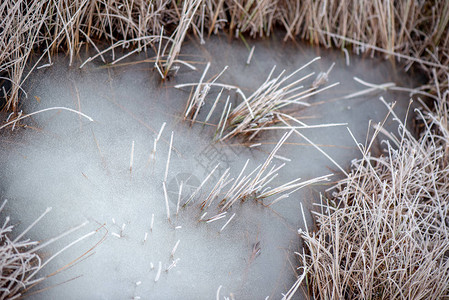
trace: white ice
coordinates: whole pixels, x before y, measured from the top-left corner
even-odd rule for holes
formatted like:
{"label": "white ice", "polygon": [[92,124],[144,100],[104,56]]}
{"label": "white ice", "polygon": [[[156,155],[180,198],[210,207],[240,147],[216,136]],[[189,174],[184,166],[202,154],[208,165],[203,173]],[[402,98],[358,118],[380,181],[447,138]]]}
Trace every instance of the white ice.
{"label": "white ice", "polygon": [[[198,72],[182,68],[172,80],[162,83],[152,68],[152,63],[139,63],[145,56],[135,56],[128,65],[106,66],[92,62],[82,69],[69,68],[66,58],[59,57],[53,67],[37,70],[27,84],[28,100],[22,108],[25,113],[56,106],[64,106],[80,111],[93,118],[93,122],[68,111],[45,112],[23,121],[12,133],[10,128],[0,131],[0,198],[9,198],[8,211],[19,228],[27,225],[50,206],[54,209],[28,236],[33,239],[45,240],[87,220],[91,223],[79,235],[98,228],[97,234],[62,255],[45,269],[46,274],[50,274],[84,254],[73,266],[51,277],[35,290],[52,287],[31,297],[39,299],[213,299],[221,285],[220,297],[234,295],[236,299],[277,299],[294,284],[297,260],[293,253],[300,247],[297,230],[305,227],[300,211],[300,203],[311,209],[320,192],[329,186],[318,185],[302,190],[270,207],[248,201],[234,205],[225,218],[209,223],[203,221],[215,215],[218,210],[210,209],[202,221],[198,221],[203,214],[194,203],[176,213],[179,185],[183,182],[182,200],[201,182],[217,163],[221,164],[211,183],[229,166],[235,178],[246,160],[250,159],[250,169],[263,162],[284,131],[263,133],[253,144],[262,143],[253,147],[240,145],[238,140],[230,140],[226,143],[212,144],[215,127],[199,123],[191,125],[182,118],[190,89],[173,89],[174,84],[198,81],[206,62],[211,61],[210,74],[216,74],[229,64],[229,68],[219,80],[224,83],[237,85],[248,94],[264,81],[273,65],[291,72],[317,55],[323,58],[305,71],[326,72],[332,63],[337,63],[329,76],[329,83],[340,82],[339,86],[309,99],[312,107],[296,111],[301,120],[311,125],[323,123],[346,122],[360,142],[364,142],[369,120],[382,121],[388,111],[378,99],[381,94],[389,101],[398,100],[398,112],[402,117],[408,104],[408,95],[390,92],[374,93],[345,100],[339,98],[366,88],[353,80],[354,75],[368,82],[380,84],[392,81],[399,85],[411,86],[411,82],[386,62],[351,57],[351,66],[346,66],[343,52],[283,45],[277,40],[256,42],[250,65],[246,64],[249,52],[243,45],[214,38],[202,46],[192,40],[183,47],[184,59],[197,62]],[[293,135],[277,154],[290,160],[273,183],[280,184],[299,177],[304,180],[330,173],[338,174],[338,168],[301,138]],[[310,129],[301,131],[346,169],[350,166],[350,160],[359,156],[356,147],[345,126],[332,128]],[[173,146],[166,184],[170,217],[168,221],[163,186],[170,140],[173,131]],[[41,252],[44,259],[77,237],[75,233]],[[219,89],[212,91],[198,117],[198,121],[204,121]],[[224,97],[209,123],[217,124],[224,105]],[[165,125],[153,156],[154,142],[164,121]],[[197,198],[204,196],[212,184],[206,184]],[[235,212],[234,217],[224,229],[219,231]],[[308,226],[313,225],[307,212]],[[276,164],[286,162],[275,158]]]}

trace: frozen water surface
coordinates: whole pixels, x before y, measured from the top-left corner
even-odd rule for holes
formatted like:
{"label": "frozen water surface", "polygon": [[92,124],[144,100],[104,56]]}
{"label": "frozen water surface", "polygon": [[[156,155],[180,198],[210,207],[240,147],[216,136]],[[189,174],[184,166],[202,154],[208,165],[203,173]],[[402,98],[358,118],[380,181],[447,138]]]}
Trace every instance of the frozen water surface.
{"label": "frozen water surface", "polygon": [[[325,123],[348,123],[347,126],[304,130],[300,131],[319,146],[345,169],[349,167],[351,159],[359,157],[358,150],[345,127],[349,127],[359,141],[364,143],[369,121],[382,122],[388,111],[378,99],[382,96],[388,101],[398,101],[396,112],[403,117],[408,105],[408,95],[390,92],[377,92],[350,99],[341,97],[367,88],[352,80],[354,76],[371,83],[393,82],[401,86],[412,87],[413,81],[384,60],[350,56],[350,66],[346,66],[344,52],[283,43],[275,37],[270,40],[248,42],[256,47],[251,62],[246,66],[249,50],[240,42],[214,36],[203,46],[193,39],[184,44],[182,58],[196,65],[198,72],[182,67],[173,79],[162,82],[145,55],[136,56],[112,66],[104,66],[99,60],[89,63],[82,69],[68,66],[68,59],[57,57],[54,66],[36,71],[27,84],[28,100],[21,109],[27,113],[55,106],[63,106],[78,110],[93,118],[94,122],[67,111],[48,111],[27,119],[13,131],[4,128],[1,133],[1,197],[9,199],[5,212],[12,216],[19,230],[25,228],[48,207],[54,208],[27,236],[32,239],[45,240],[88,220],[89,225],[43,250],[43,258],[47,257],[82,235],[98,229],[96,234],[70,248],[46,267],[44,274],[50,274],[84,254],[74,265],[45,281],[39,288],[52,287],[32,296],[37,299],[166,299],[213,299],[220,285],[220,297],[234,295],[235,299],[278,299],[294,283],[297,260],[293,252],[299,249],[298,228],[304,228],[300,207],[303,202],[308,226],[312,226],[309,210],[327,185],[310,186],[269,207],[250,200],[235,204],[223,219],[208,223],[203,222],[218,213],[216,200],[201,223],[200,199],[176,213],[179,185],[182,180],[184,201],[215,166],[220,163],[216,172],[195,199],[204,197],[223,171],[229,167],[233,177],[237,177],[245,161],[250,158],[248,171],[263,162],[285,131],[281,130],[262,133],[252,143],[262,143],[259,147],[249,148],[238,139],[231,139],[224,143],[212,143],[216,127],[198,122],[192,126],[182,116],[191,89],[174,89],[175,84],[198,82],[207,61],[212,63],[206,79],[229,66],[219,82],[238,86],[248,95],[264,82],[272,67],[276,64],[275,76],[285,69],[289,74],[318,55],[323,58],[298,74],[298,78],[311,72],[327,71],[334,61],[335,66],[329,75],[329,84],[340,81],[340,85],[308,99],[311,107],[291,106],[290,113],[310,125]],[[339,174],[337,167],[304,140],[292,134],[277,154],[290,160],[271,184],[278,185],[299,177],[305,180],[331,173]],[[175,134],[166,184],[171,218],[168,222],[163,187],[171,131]],[[203,122],[219,90],[212,89],[197,119]],[[209,123],[218,124],[226,97],[222,97]],[[164,121],[166,125],[157,146],[155,157],[151,156],[154,141]],[[396,133],[394,122],[388,120],[387,127]],[[222,232],[219,231],[235,212],[234,217]],[[160,278],[155,282],[160,262],[162,268]],[[242,100],[229,93],[234,104]],[[132,172],[130,166],[133,142],[134,146]],[[316,75],[304,84],[310,87]],[[277,166],[285,161],[274,159]],[[155,220],[151,231],[152,214]]]}

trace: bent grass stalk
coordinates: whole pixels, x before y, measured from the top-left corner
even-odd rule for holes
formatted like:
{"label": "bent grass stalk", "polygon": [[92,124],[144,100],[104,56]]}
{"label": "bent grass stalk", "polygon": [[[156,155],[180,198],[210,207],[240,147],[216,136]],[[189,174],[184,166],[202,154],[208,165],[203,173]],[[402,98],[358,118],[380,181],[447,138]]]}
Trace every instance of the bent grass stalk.
{"label": "bent grass stalk", "polygon": [[233,213],[233,214],[226,222],[222,227],[220,230],[220,233],[226,228],[224,227],[228,227],[226,226],[231,222],[234,217],[235,217],[236,213]]}
{"label": "bent grass stalk", "polygon": [[173,258],[180,242],[180,240],[178,240],[173,248],[171,252],[170,257]]}
{"label": "bent grass stalk", "polygon": [[83,113],[70,108],[62,107],[53,107],[44,109],[25,115],[19,117],[15,119],[0,126],[0,130],[12,124],[14,124],[18,121],[22,120],[31,116],[44,112],[55,110],[64,110],[72,112],[77,114],[87,119],[92,122],[95,121],[90,117],[88,116]]}
{"label": "bent grass stalk", "polygon": [[166,183],[165,180],[162,184],[163,186],[163,190],[165,201],[166,212],[168,221],[170,221],[170,209],[169,205],[167,189],[166,187]]}

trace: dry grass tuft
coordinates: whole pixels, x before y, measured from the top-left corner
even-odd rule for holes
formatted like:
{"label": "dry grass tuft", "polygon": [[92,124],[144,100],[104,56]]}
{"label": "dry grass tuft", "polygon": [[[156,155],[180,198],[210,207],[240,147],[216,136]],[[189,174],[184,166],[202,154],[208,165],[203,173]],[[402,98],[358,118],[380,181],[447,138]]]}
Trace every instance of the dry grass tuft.
{"label": "dry grass tuft", "polygon": [[276,66],[274,66],[263,84],[253,93],[248,98],[242,93],[238,94],[244,99],[237,107],[232,110],[224,120],[223,125],[227,131],[225,136],[219,136],[220,140],[223,141],[231,137],[239,135],[246,135],[249,142],[262,130],[278,129],[275,124],[281,122],[282,118],[295,119],[286,113],[284,108],[296,105],[306,107],[311,105],[304,100],[322,91],[338,85],[338,82],[319,89],[319,85],[327,83],[327,79],[321,83],[317,83],[316,81],[307,88],[302,85],[304,81],[314,75],[314,71],[310,73],[292,81],[298,73],[320,58],[317,57],[312,60],[290,74],[284,76],[285,69],[276,77],[272,78]]}
{"label": "dry grass tuft", "polygon": [[[12,298],[15,296],[20,296],[22,291],[42,280],[42,278],[34,280],[31,275],[37,270],[41,269],[41,259],[35,252],[29,249],[37,245],[39,242],[31,242],[28,240],[21,240],[19,235],[19,239],[11,240],[8,235],[13,231],[13,225],[9,225],[9,217],[7,217],[3,225],[0,229],[0,266],[2,276],[0,280],[1,292],[1,298]],[[1,211],[6,203],[6,201],[2,204]]]}
{"label": "dry grass tuft", "polygon": [[[95,234],[98,231],[92,231],[84,235],[67,245],[50,257],[43,261],[38,253],[40,250],[71,233],[85,226],[88,222],[82,224],[68,230],[55,237],[43,242],[29,240],[23,237],[52,209],[48,207],[45,212],[40,216],[20,234],[15,233],[15,239],[10,238],[14,230],[14,225],[10,225],[10,216],[6,217],[0,229],[0,270],[1,274],[0,281],[0,299],[15,299],[40,292],[40,290],[30,292],[31,289],[47,278],[60,272],[72,265],[83,257],[91,252],[97,245],[103,241],[105,237],[88,251],[79,257],[50,275],[44,276],[39,275],[44,267],[55,258],[63,252],[81,241]],[[0,212],[2,212],[7,202],[6,199],[0,207]]]}
{"label": "dry grass tuft", "polygon": [[[169,39],[161,53],[160,48],[161,50],[163,30],[161,32],[161,39],[159,40],[159,44],[155,66],[162,78],[165,79],[169,76],[169,72],[176,73],[178,68],[174,66],[175,62],[182,63],[193,69],[196,69],[189,64],[177,59],[181,49],[182,44],[184,40],[196,13],[202,1],[200,0],[189,0],[187,1],[183,1],[183,5],[180,19],[179,20],[178,25]],[[161,57],[165,57],[162,64]]]}
{"label": "dry grass tuft", "polygon": [[[330,198],[324,199],[319,207],[319,213],[315,211],[317,230],[312,232],[300,230],[300,235],[304,242],[304,251],[299,254],[309,290],[314,298],[327,299],[341,298],[350,299],[440,299],[449,296],[449,162],[448,158],[449,132],[447,125],[448,92],[438,101],[441,113],[422,116],[426,121],[426,129],[418,140],[400,123],[399,128],[399,138],[390,135],[391,140],[385,141],[386,153],[380,157],[372,157],[369,152],[372,142],[368,145],[359,145],[363,158],[355,161],[347,178],[339,182]],[[381,126],[376,126],[375,136],[382,131]]]}
{"label": "dry grass tuft", "polygon": [[[263,164],[259,165],[248,174],[244,175],[249,161],[248,159],[236,179],[230,178],[229,168],[225,170],[208,195],[201,203],[201,210],[207,209],[211,205],[213,201],[219,200],[218,205],[222,213],[231,208],[235,203],[250,200],[261,202],[266,198],[278,196],[265,206],[270,206],[282,200],[287,198],[293,193],[307,186],[328,181],[333,174],[326,175],[310,179],[302,182],[300,177],[280,185],[270,188],[269,184],[278,176],[278,172],[285,166],[285,162],[279,166],[272,164],[273,158],[278,157],[276,154],[281,147],[293,132],[293,131],[285,133],[273,149]],[[197,192],[194,192],[187,201],[187,203],[195,197]],[[197,191],[201,189],[202,183]],[[216,170],[217,166],[210,174]],[[207,181],[209,176],[203,182]]]}
{"label": "dry grass tuft", "polygon": [[232,137],[241,136],[250,141],[256,137],[260,131],[270,130],[289,129],[291,127],[274,126],[279,123],[286,123],[285,119],[295,122],[300,126],[293,129],[335,126],[343,124],[324,124],[309,126],[290,115],[286,109],[294,106],[307,107],[311,105],[304,100],[339,84],[338,82],[328,85],[328,76],[334,64],[330,67],[328,71],[319,73],[313,82],[304,83],[316,73],[311,72],[301,77],[297,75],[303,70],[321,57],[317,57],[286,76],[284,70],[277,76],[272,79],[276,66],[274,66],[266,79],[250,96],[246,96],[238,86],[219,83],[216,82],[228,68],[228,65],[219,73],[206,81],[205,77],[210,67],[210,63],[207,64],[198,83],[177,84],[174,88],[195,87],[194,92],[191,92],[184,118],[190,117],[192,125],[194,123],[212,87],[217,87],[221,88],[204,122],[208,121],[222,95],[223,89],[234,90],[242,101],[233,109],[228,95],[217,126],[214,139],[222,142]]}

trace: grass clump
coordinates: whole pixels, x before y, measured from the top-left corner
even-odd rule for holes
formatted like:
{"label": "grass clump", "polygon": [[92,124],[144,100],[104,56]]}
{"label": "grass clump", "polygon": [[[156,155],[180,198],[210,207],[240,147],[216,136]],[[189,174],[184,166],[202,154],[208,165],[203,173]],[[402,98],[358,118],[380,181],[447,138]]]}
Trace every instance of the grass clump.
{"label": "grass clump", "polygon": [[[304,243],[304,252],[298,253],[302,263],[303,275],[300,279],[306,279],[309,291],[315,299],[441,299],[449,296],[449,174],[448,145],[449,139],[447,106],[448,92],[437,101],[442,113],[421,115],[426,122],[426,128],[420,138],[416,139],[401,122],[399,126],[399,138],[389,135],[390,140],[383,141],[386,146],[384,155],[374,157],[370,155],[372,142],[365,146],[359,145],[363,157],[353,162],[352,169],[346,178],[338,183],[331,197],[324,199],[315,213],[317,229],[312,232],[299,230],[300,235]],[[376,126],[375,136],[382,131],[381,127]]]}
{"label": "grass clump", "polygon": [[[304,100],[322,91],[339,84],[338,82],[320,89],[318,84],[313,84],[306,89],[302,83],[316,73],[312,72],[297,79],[294,77],[302,70],[320,58],[318,56],[287,76],[284,69],[277,77],[272,78],[276,66],[274,66],[263,84],[253,93],[247,97],[242,93],[238,94],[244,99],[241,103],[230,112],[223,124],[227,131],[225,136],[220,136],[220,140],[223,141],[231,137],[239,135],[248,135],[247,140],[251,141],[261,130],[276,129],[275,124],[280,122],[283,116],[287,118],[295,119],[286,113],[284,107],[296,105],[306,107],[311,105]],[[293,82],[291,78],[295,78]]]}
{"label": "grass clump", "polygon": [[[0,74],[5,88],[0,91],[0,95],[6,103],[5,108],[17,113],[20,99],[25,95],[21,93],[21,88],[34,68],[52,65],[52,54],[65,51],[69,56],[71,64],[83,46],[93,47],[105,63],[105,58],[97,45],[99,41],[109,44],[112,55],[112,61],[116,61],[115,47],[134,47],[132,53],[152,49],[157,53],[156,65],[163,78],[176,71],[175,63],[183,63],[177,58],[186,33],[194,33],[203,43],[205,34],[224,32],[245,40],[244,36],[257,37],[269,36],[276,29],[286,30],[285,39],[301,39],[328,47],[340,48],[346,52],[349,47],[356,53],[379,53],[407,61],[406,70],[416,64],[429,74],[436,68],[439,81],[448,83],[445,74],[449,60],[449,3],[444,0],[437,0],[432,2],[412,0],[399,2],[386,1],[334,1],[320,0],[290,1],[268,0],[261,1],[235,0],[195,0],[181,1],[159,0],[154,1],[146,0],[127,1],[119,0],[79,0],[73,1],[57,0],[28,1],[24,0],[4,0],[0,5]],[[33,52],[38,49],[43,53],[38,62],[25,74],[25,68]],[[166,41],[163,49],[157,46]],[[432,80],[429,88],[435,91]],[[162,37],[165,29],[168,35]]]}
{"label": "grass clump", "polygon": [[[105,236],[95,245],[89,250],[71,262],[48,275],[40,275],[44,267],[66,250],[94,234],[100,229],[89,232],[68,244],[51,256],[44,260],[41,258],[40,251],[47,246],[53,243],[85,226],[89,222],[85,222],[62,233],[61,234],[46,241],[32,241],[23,237],[46,215],[52,208],[48,208],[37,219],[22,232],[18,233],[14,230],[14,226],[10,222],[10,217],[7,216],[0,228],[0,299],[17,299],[44,291],[33,289],[46,279],[59,273],[71,266],[89,253],[94,249],[104,240]],[[1,213],[7,203],[6,199],[0,207]],[[15,235],[15,239],[10,237]]]}

